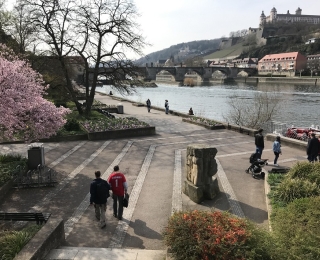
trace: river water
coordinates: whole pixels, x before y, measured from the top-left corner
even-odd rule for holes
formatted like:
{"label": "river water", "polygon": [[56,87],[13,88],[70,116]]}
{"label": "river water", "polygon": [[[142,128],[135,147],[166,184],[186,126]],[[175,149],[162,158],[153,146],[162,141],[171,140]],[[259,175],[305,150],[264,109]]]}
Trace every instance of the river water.
{"label": "river water", "polygon": [[[200,116],[221,121],[226,121],[224,117],[230,109],[227,101],[231,96],[236,95],[244,102],[252,102],[255,93],[264,91],[275,92],[281,100],[281,108],[275,115],[274,120],[284,124],[298,126],[303,126],[320,125],[320,86],[285,84],[263,84],[253,85],[240,83],[231,85],[221,84],[210,86],[184,87],[179,87],[175,85],[161,84],[157,84],[158,88],[136,88],[136,93],[124,97],[131,100],[144,103],[149,97],[152,105],[164,108],[165,98],[169,101],[170,109],[181,112],[188,113],[191,106],[196,116]],[[115,96],[122,96],[117,91],[109,86],[103,86],[102,88],[98,88],[97,91],[107,93],[111,90]]]}

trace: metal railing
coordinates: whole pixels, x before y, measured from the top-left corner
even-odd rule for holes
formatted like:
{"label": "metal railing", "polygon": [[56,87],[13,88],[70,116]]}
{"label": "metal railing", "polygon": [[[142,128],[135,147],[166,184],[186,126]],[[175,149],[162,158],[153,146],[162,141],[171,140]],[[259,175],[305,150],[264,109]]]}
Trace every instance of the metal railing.
{"label": "metal railing", "polygon": [[56,171],[45,166],[41,166],[40,163],[37,168],[37,169],[27,171],[26,169],[20,166],[18,166],[12,174],[13,184],[15,187],[20,188],[40,187],[47,186],[54,186],[57,182],[57,175]]}
{"label": "metal railing", "polygon": [[289,127],[284,123],[274,121],[270,121],[262,126],[262,129],[263,127],[265,133],[271,133],[303,141],[307,141],[311,138],[311,134],[314,133],[318,136],[320,136],[320,128],[318,125],[316,126],[311,125],[310,127],[297,127],[291,126]]}

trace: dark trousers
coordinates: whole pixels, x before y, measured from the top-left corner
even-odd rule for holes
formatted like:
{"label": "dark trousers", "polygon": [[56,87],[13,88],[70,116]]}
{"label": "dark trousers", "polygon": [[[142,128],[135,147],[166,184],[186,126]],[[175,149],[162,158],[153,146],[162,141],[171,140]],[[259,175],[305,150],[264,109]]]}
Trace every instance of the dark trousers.
{"label": "dark trousers", "polygon": [[113,195],[113,208],[114,216],[115,214],[118,218],[122,218],[123,210],[123,202],[124,196],[118,196],[114,194]]}
{"label": "dark trousers", "polygon": [[319,154],[309,154],[307,160],[308,158],[309,162],[316,162],[317,160],[317,155]]}
{"label": "dark trousers", "polygon": [[279,157],[279,153],[278,152],[274,152],[275,157],[274,160],[274,164],[277,164],[277,161]]}
{"label": "dark trousers", "polygon": [[262,153],[264,148],[256,146],[256,152],[258,155],[258,159],[261,159]]}

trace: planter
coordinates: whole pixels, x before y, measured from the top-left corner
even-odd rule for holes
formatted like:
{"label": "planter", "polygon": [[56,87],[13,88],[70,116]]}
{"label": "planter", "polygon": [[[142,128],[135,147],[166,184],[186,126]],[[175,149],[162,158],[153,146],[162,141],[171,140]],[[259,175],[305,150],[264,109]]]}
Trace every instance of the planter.
{"label": "planter", "polygon": [[88,133],[88,139],[92,141],[97,140],[104,140],[120,138],[127,138],[143,136],[148,136],[157,134],[156,133],[155,128],[156,127],[153,126],[149,127],[145,127],[129,129],[113,130],[106,131],[100,132],[96,132]]}
{"label": "planter", "polygon": [[182,119],[183,122],[187,122],[193,124],[205,127],[207,129],[213,130],[224,129],[226,128],[225,125],[221,124],[217,124],[212,126],[213,125],[208,125],[204,123],[195,121],[188,119],[184,119],[186,118]]}
{"label": "planter", "polygon": [[73,135],[61,136],[57,136],[45,139],[40,139],[41,142],[56,142],[69,141],[73,141],[88,140],[88,135],[86,134],[80,134],[78,135]]}

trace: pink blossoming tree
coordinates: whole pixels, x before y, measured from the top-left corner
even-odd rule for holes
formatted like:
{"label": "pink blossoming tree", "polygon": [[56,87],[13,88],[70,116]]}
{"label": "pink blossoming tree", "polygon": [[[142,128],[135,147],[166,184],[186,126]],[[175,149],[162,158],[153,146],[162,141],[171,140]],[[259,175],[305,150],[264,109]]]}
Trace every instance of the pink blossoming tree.
{"label": "pink blossoming tree", "polygon": [[46,94],[44,83],[40,74],[33,70],[27,62],[18,58],[9,48],[4,45],[0,45],[0,139],[7,140],[19,138],[28,141],[36,140],[49,137],[55,134],[65,123],[64,115],[68,114],[70,110],[63,107],[58,108],[52,103],[42,97]]}

